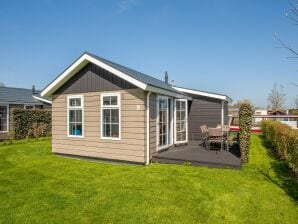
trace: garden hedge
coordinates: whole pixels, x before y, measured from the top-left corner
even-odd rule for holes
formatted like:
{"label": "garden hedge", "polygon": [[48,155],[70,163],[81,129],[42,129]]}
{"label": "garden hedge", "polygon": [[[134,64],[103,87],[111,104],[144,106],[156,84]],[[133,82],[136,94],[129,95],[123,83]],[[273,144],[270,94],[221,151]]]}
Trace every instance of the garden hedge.
{"label": "garden hedge", "polygon": [[293,129],[287,125],[280,122],[274,121],[263,121],[262,124],[262,130],[264,138],[268,146],[276,152],[279,157],[286,160],[290,168],[298,175],[298,130]]}
{"label": "garden hedge", "polygon": [[36,109],[32,110],[20,109],[14,109],[12,112],[12,122],[14,133],[13,132],[15,140],[16,139],[20,139],[33,137],[37,138],[42,137],[51,136],[51,110],[46,110]]}
{"label": "garden hedge", "polygon": [[241,154],[241,158],[243,162],[248,162],[249,160],[249,155],[250,137],[250,132],[252,124],[252,114],[253,114],[252,110],[252,106],[248,103],[243,103],[240,105],[239,112],[239,142]]}

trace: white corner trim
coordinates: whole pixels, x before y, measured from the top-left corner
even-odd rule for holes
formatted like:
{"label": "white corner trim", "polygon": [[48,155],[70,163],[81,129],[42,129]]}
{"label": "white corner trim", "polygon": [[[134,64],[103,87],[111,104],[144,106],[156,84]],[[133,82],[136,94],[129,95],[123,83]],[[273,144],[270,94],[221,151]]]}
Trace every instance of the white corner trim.
{"label": "white corner trim", "polygon": [[188,93],[196,95],[204,96],[217,99],[223,100],[228,102],[232,102],[232,100],[228,97],[227,96],[218,94],[205,92],[197,90],[193,90],[185,88],[173,86],[173,88],[174,88],[179,91],[186,93]]}
{"label": "white corner trim", "polygon": [[47,100],[33,95],[33,99],[34,98],[42,102],[49,103],[47,104],[52,104],[52,101]]}
{"label": "white corner trim", "polygon": [[106,70],[123,79],[131,83],[144,90],[146,89],[147,84],[146,84],[135,79],[119,71],[91,56],[86,53],[85,53],[60,75],[48,86],[41,92],[41,96],[49,96],[52,94],[67,81],[78,71],[89,62],[90,62]]}
{"label": "white corner trim", "polygon": [[145,165],[149,165],[150,161],[150,98],[151,92],[148,92],[147,95],[147,100],[146,117],[147,117],[146,120],[146,161]]}

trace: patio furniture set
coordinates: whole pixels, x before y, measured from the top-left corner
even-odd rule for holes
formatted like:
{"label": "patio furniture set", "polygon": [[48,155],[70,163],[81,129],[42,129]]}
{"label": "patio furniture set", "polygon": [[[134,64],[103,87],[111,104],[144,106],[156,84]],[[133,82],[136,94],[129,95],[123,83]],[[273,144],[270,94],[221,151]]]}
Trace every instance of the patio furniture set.
{"label": "patio furniture set", "polygon": [[225,150],[229,151],[229,126],[227,125],[217,125],[217,127],[215,128],[209,128],[205,125],[201,126],[200,127],[200,128],[202,132],[202,144],[205,148],[205,149],[209,151],[211,145],[220,145],[220,151],[222,151],[225,147]]}

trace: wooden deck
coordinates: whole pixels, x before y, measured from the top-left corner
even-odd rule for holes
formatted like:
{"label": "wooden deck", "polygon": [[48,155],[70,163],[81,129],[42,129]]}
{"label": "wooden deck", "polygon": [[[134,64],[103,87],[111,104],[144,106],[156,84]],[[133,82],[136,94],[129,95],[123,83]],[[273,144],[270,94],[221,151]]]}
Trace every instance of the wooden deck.
{"label": "wooden deck", "polygon": [[159,152],[154,155],[152,160],[156,162],[172,164],[182,164],[188,162],[195,166],[204,166],[216,168],[228,168],[241,169],[242,163],[240,157],[240,153],[238,145],[234,145],[230,147],[229,151],[224,151],[226,150],[221,151],[215,148],[210,150],[209,151],[195,143],[189,143],[188,145],[175,147],[167,151]]}

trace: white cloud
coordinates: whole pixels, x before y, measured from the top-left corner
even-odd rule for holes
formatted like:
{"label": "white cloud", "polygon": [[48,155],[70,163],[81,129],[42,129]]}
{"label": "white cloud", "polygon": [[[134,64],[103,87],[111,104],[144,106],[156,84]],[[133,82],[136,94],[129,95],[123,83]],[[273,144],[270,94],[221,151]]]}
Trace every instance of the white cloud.
{"label": "white cloud", "polygon": [[118,13],[121,13],[131,9],[132,8],[138,3],[138,0],[122,0],[118,3],[117,8],[118,6]]}

